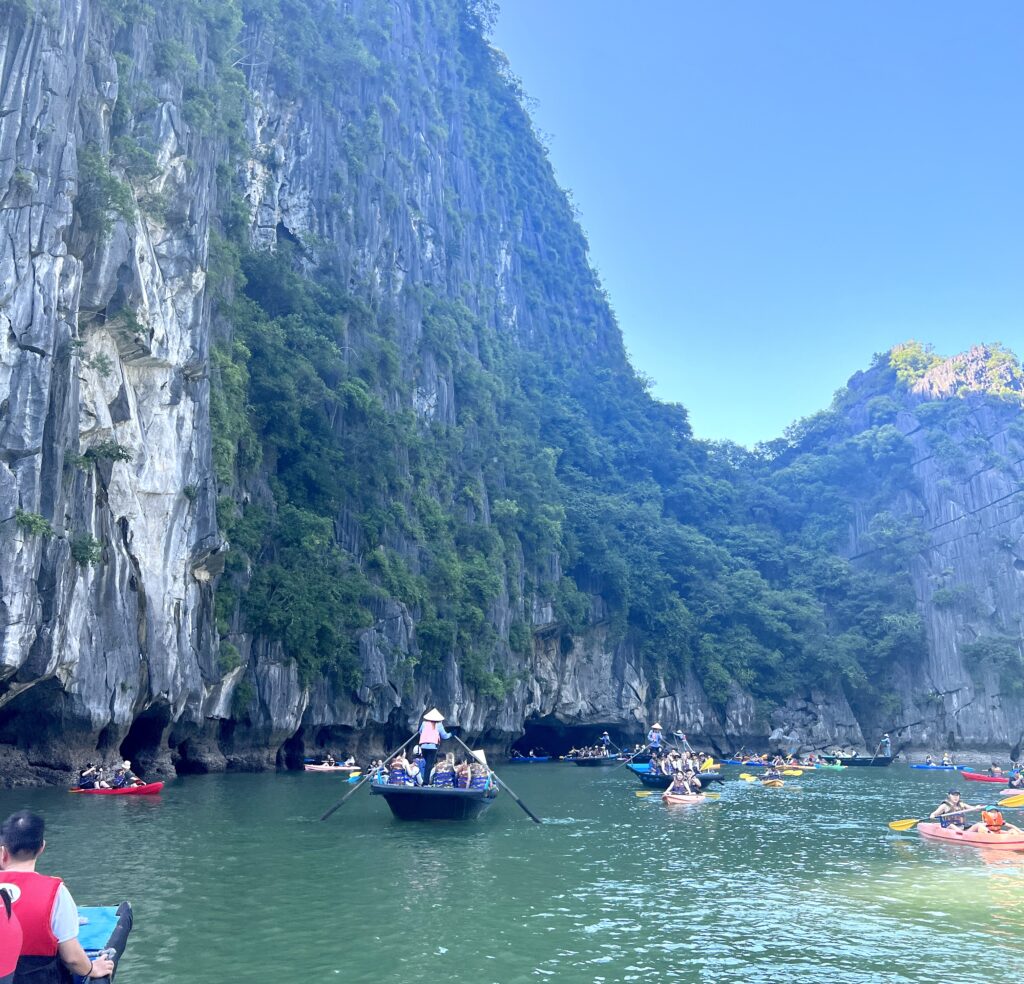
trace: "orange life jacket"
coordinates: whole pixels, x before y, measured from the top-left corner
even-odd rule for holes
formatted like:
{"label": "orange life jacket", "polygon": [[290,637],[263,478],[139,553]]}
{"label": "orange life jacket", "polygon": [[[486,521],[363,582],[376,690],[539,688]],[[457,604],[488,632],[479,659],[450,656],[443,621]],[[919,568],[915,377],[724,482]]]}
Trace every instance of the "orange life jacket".
{"label": "orange life jacket", "polygon": [[996,810],[988,811],[982,811],[982,819],[989,831],[995,833],[999,832],[1005,823],[1000,811]]}

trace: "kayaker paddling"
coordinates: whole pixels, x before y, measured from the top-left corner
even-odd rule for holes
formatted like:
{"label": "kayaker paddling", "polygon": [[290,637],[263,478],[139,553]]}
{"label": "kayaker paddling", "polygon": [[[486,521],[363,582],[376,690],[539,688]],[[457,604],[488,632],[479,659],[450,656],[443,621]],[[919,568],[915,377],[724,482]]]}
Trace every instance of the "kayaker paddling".
{"label": "kayaker paddling", "polygon": [[983,806],[976,806],[964,803],[959,790],[951,789],[944,800],[929,816],[933,819],[939,819],[942,826],[957,826],[963,828],[967,826],[965,819],[965,812],[981,810]]}

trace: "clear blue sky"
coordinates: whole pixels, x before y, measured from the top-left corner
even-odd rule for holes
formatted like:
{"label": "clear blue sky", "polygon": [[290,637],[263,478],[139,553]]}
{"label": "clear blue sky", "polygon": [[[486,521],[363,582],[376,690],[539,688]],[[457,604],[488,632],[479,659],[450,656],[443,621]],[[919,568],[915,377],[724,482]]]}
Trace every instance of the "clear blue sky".
{"label": "clear blue sky", "polygon": [[953,354],[981,341],[1000,341],[1024,355],[1024,4],[1000,0],[978,3],[944,0],[746,0],[505,0],[493,37],[536,102],[533,117],[549,141],[559,181],[573,192],[595,263],[610,293],[634,366],[654,378],[657,396],[687,405],[696,436],[751,443],[778,436],[788,423],[824,407],[853,372],[867,366],[873,353],[911,337],[932,342],[940,354]]}

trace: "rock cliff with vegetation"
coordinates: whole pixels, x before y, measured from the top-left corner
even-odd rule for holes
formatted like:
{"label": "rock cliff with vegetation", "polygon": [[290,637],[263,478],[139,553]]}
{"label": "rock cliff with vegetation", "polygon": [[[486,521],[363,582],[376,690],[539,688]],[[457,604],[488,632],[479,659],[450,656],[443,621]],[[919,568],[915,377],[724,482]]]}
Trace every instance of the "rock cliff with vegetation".
{"label": "rock cliff with vegetation", "polygon": [[0,553],[0,772],[19,781],[57,779],[85,760],[127,754],[145,771],[272,767],[322,746],[375,749],[405,735],[425,706],[438,703],[464,733],[499,748],[533,727],[636,736],[652,717],[714,745],[871,743],[882,728],[910,746],[1008,748],[1021,739],[1024,558],[1022,370],[1015,356],[995,345],[946,360],[913,342],[878,357],[825,411],[754,451],[694,439],[683,408],[656,402],[628,363],[614,317],[504,58],[487,43],[488,4],[451,0],[14,0],[0,8]]}

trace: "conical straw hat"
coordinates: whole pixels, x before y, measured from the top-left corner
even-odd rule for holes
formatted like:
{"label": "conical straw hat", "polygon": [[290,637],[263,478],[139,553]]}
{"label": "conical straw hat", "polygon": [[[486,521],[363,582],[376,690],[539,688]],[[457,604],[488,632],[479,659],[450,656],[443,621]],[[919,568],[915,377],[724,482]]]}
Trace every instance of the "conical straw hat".
{"label": "conical straw hat", "polygon": [[652,725],[652,730],[662,730],[662,725],[661,727],[660,723],[656,723]]}
{"label": "conical straw hat", "polygon": [[473,750],[472,754],[480,763],[489,768],[487,760],[485,751],[481,749],[482,750]]}
{"label": "conical straw hat", "polygon": [[423,715],[424,720],[437,723],[444,721],[444,716],[437,708],[433,708]]}

